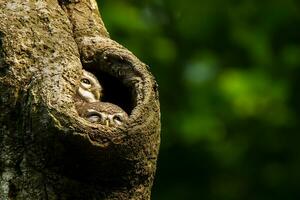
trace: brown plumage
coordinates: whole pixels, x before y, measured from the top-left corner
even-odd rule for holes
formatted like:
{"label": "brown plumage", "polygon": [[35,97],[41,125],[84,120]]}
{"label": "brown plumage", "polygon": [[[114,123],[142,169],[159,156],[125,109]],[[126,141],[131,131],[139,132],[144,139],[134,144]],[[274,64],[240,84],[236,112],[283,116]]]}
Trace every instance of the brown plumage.
{"label": "brown plumage", "polygon": [[91,102],[93,103],[88,103],[82,104],[82,106],[77,108],[80,115],[82,117],[93,123],[98,123],[107,126],[115,127],[118,126],[123,125],[128,118],[127,114],[123,109],[116,105],[108,102]]}
{"label": "brown plumage", "polygon": [[83,73],[78,87],[76,93],[75,98],[75,102],[96,102],[100,101],[102,93],[102,87],[99,82],[97,78],[91,73],[87,71],[83,70]]}

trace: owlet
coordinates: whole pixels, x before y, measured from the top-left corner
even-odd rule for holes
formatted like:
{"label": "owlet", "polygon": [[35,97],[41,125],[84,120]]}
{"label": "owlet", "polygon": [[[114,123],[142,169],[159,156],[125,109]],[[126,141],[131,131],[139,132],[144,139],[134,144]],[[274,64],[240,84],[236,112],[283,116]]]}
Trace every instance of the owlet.
{"label": "owlet", "polygon": [[116,105],[108,102],[91,102],[93,103],[88,103],[84,104],[79,108],[78,109],[78,113],[80,113],[80,116],[84,118],[93,123],[98,123],[107,126],[114,127],[119,126],[124,124],[128,118],[127,114],[123,109]]}
{"label": "owlet", "polygon": [[91,73],[87,71],[83,70],[83,75],[80,81],[79,87],[78,87],[76,96],[76,100],[79,101],[89,102],[89,103],[93,102],[97,102],[100,100],[102,92],[102,88],[99,82],[95,76]]}

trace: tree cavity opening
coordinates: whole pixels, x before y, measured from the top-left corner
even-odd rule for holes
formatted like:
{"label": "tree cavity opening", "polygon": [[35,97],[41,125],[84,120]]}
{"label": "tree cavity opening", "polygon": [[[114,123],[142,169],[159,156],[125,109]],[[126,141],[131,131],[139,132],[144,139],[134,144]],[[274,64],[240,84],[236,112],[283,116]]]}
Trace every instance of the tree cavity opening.
{"label": "tree cavity opening", "polygon": [[103,102],[107,102],[112,103],[120,107],[129,115],[130,115],[135,106],[135,97],[133,96],[134,92],[132,87],[123,83],[121,78],[118,78],[117,75],[114,75],[104,71],[98,68],[92,67],[89,68],[87,68],[87,70],[95,75],[99,81],[103,89],[102,93],[103,92],[101,100]]}

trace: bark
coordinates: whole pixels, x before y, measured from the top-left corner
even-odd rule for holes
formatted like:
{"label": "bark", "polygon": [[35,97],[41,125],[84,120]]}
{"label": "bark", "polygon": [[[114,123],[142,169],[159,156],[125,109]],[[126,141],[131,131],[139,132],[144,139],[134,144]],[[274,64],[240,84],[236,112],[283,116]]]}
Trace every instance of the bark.
{"label": "bark", "polygon": [[[34,200],[43,199],[47,200],[56,199],[62,200],[139,199],[143,200],[150,199],[151,187],[153,182],[160,140],[160,114],[157,87],[156,83],[147,66],[140,61],[129,51],[111,39],[103,23],[95,0],[0,0],[0,174],[0,200],[30,199]],[[104,88],[104,100],[119,105],[131,116],[123,127],[113,128],[91,123],[80,117],[75,107],[74,97],[83,68],[94,73],[100,81]]]}

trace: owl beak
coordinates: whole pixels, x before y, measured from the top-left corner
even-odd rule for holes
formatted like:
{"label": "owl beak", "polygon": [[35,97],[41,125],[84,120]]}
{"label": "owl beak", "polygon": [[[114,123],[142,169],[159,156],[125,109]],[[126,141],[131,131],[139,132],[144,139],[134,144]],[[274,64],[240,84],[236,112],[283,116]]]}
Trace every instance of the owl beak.
{"label": "owl beak", "polygon": [[105,121],[105,125],[109,127],[110,126],[110,122],[109,119],[106,119]]}
{"label": "owl beak", "polygon": [[95,95],[95,97],[98,101],[100,99],[101,95],[100,91],[98,89],[94,89],[94,91],[93,91]]}

